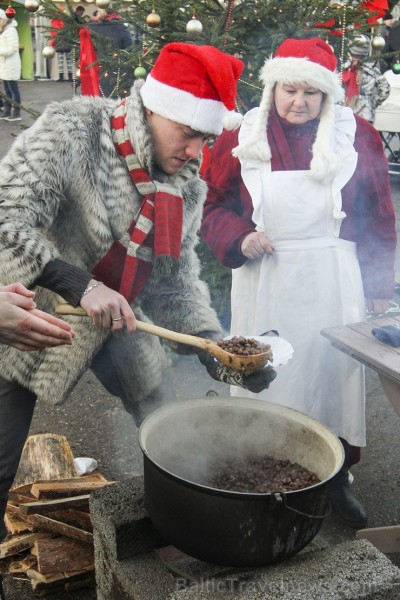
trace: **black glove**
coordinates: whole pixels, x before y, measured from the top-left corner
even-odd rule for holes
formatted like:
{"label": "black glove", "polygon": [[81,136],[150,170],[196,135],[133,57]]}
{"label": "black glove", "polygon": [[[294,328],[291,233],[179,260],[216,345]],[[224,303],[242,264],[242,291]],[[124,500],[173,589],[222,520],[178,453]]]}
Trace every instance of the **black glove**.
{"label": "black glove", "polygon": [[222,364],[211,355],[204,351],[198,353],[200,361],[206,368],[209,375],[214,379],[230,385],[235,385],[248,390],[253,393],[258,393],[265,389],[268,389],[270,383],[276,378],[277,374],[276,370],[271,366],[267,366],[259,369],[253,372],[247,373],[235,370]]}

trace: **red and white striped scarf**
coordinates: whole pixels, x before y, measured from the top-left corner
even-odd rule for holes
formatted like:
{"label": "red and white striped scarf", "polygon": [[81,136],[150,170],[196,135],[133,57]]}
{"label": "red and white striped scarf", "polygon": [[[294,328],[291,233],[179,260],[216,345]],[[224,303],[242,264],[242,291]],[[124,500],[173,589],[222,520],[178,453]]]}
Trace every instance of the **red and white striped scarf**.
{"label": "red and white striped scarf", "polygon": [[152,180],[140,164],[128,134],[126,126],[126,112],[125,99],[116,107],[111,120],[113,141],[118,152],[123,158],[136,189],[144,197],[136,218],[131,224],[126,234],[120,240],[115,241],[107,254],[92,271],[93,275],[113,289],[117,290],[131,303],[147,283],[154,265],[160,273],[170,273],[177,269],[181,246],[183,211],[183,203],[182,198],[171,185],[160,183]]}

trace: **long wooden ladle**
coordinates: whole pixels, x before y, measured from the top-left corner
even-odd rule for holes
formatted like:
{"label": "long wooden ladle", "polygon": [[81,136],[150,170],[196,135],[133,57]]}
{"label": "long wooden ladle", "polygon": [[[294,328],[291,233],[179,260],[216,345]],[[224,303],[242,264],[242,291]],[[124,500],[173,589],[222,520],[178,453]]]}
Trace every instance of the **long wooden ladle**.
{"label": "long wooden ladle", "polygon": [[[247,356],[233,354],[223,349],[216,343],[208,339],[187,334],[180,333],[145,322],[136,319],[136,327],[137,329],[159,337],[187,345],[194,346],[206,351],[213,356],[223,364],[236,370],[244,372],[252,372],[265,366],[270,361],[272,361],[272,352],[268,350],[259,354]],[[57,315],[64,315],[89,316],[82,307],[74,307],[67,303],[57,304],[55,311]]]}

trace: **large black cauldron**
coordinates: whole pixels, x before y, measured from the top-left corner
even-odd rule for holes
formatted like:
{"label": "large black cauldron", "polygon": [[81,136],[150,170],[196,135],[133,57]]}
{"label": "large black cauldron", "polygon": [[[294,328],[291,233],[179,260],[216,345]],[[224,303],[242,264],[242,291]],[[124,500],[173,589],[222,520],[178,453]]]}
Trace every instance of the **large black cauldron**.
{"label": "large black cauldron", "polygon": [[[166,541],[192,556],[205,561],[221,565],[248,567],[262,566],[288,558],[308,544],[317,533],[328,510],[326,483],[342,468],[343,450],[339,439],[325,426],[300,412],[261,400],[215,397],[174,403],[157,410],[144,421],[140,429],[139,440],[144,456],[145,504],[151,520]],[[204,480],[204,472],[218,459],[269,455],[277,459],[289,459],[317,474],[322,483],[297,491],[282,493],[245,493],[220,490],[197,483]]]}

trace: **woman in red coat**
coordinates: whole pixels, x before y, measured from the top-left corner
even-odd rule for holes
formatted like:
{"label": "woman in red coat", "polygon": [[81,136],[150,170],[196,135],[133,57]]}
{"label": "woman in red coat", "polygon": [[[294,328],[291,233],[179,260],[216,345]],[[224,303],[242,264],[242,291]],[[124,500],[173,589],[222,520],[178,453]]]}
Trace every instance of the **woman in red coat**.
{"label": "woman in red coat", "polygon": [[332,429],[341,438],[345,452],[344,466],[329,487],[333,509],[351,526],[361,527],[367,524],[367,513],[349,489],[348,468],[359,460],[360,448],[365,445],[365,387],[363,366],[334,349],[319,333],[322,328],[365,320],[367,308],[377,314],[385,311],[394,293],[394,262],[396,242],[395,218],[388,180],[388,169],[379,135],[369,123],[338,104],[344,99],[332,49],[320,38],[306,40],[287,39],[279,48],[273,59],[267,61],[261,73],[264,89],[260,107],[248,112],[238,133],[223,134],[213,147],[210,163],[205,176],[210,189],[204,209],[202,236],[221,262],[232,269],[232,335],[257,335],[274,328],[294,346],[294,355],[287,365],[281,366],[273,388],[260,394],[265,399],[297,409],[312,416]]}

